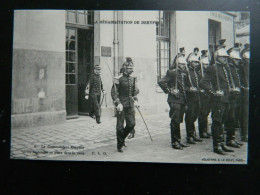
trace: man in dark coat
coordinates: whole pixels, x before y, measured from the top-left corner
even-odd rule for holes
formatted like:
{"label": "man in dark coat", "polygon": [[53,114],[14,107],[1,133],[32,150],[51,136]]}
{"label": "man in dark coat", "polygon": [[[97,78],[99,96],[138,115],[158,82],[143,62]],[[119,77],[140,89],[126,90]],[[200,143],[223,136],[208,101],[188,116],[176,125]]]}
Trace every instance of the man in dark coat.
{"label": "man in dark coat", "polygon": [[[212,100],[212,125],[211,127],[213,139],[213,151],[218,154],[224,155],[226,151],[227,152],[234,152],[225,146],[224,143],[223,125],[227,119],[230,107],[230,82],[229,72],[226,67],[227,63],[228,55],[224,46],[219,47],[215,54],[216,58],[216,63],[209,67],[207,71],[203,72],[205,73],[204,77],[200,80],[200,88],[205,90],[206,92],[215,94]],[[211,82],[212,88],[210,85]]]}
{"label": "man in dark coat", "polygon": [[180,125],[183,121],[183,116],[187,105],[186,92],[185,92],[187,84],[187,72],[185,69],[185,65],[186,61],[184,57],[185,56],[180,55],[180,56],[176,58],[176,65],[175,69],[169,70],[167,72],[166,76],[161,79],[158,83],[158,84],[167,95],[168,93],[168,101],[167,99],[170,109],[169,116],[171,119],[170,125],[171,131],[171,144],[172,148],[177,149],[183,149],[183,147],[187,147],[189,146],[182,143],[181,142]]}
{"label": "man in dark coat", "polygon": [[[113,100],[116,107],[117,113],[116,112],[117,120],[116,130],[117,140],[117,148],[118,152],[123,152],[122,147],[125,146],[125,139],[132,130],[134,129],[135,125],[135,106],[137,106],[137,95],[139,92],[139,90],[137,86],[137,78],[132,74],[133,70],[133,63],[128,63],[125,67],[123,74],[119,76],[114,78],[114,83],[111,90],[111,95]],[[124,128],[124,121],[126,121],[126,125]]]}
{"label": "man in dark coat", "polygon": [[100,100],[101,96],[101,90],[104,95],[106,94],[106,92],[103,88],[103,84],[101,79],[100,74],[101,69],[99,65],[95,65],[94,68],[94,73],[91,75],[85,90],[85,99],[90,99],[91,109],[89,114],[92,118],[96,118],[96,121],[99,125],[101,122],[100,120],[101,110]]}
{"label": "man in dark coat", "polygon": [[[200,138],[210,138],[210,134],[208,131],[208,116],[211,110],[211,104],[210,106],[211,100],[211,94],[205,91],[206,90],[201,90],[200,97],[200,111],[198,119],[198,125]],[[204,72],[208,70],[209,65],[208,50],[202,50],[201,53],[202,54],[200,58],[200,73],[202,79],[204,76]]]}
{"label": "man in dark coat", "polygon": [[194,55],[189,57],[188,69],[187,73],[189,82],[188,83],[187,97],[188,107],[187,111],[185,113],[185,120],[187,136],[187,143],[192,144],[196,144],[196,142],[201,142],[202,140],[203,139],[197,138],[195,128],[195,124],[194,124],[197,119],[199,115],[200,107],[200,91],[199,82],[201,77],[199,71],[200,66],[198,58],[198,56]]}
{"label": "man in dark coat", "polygon": [[226,143],[226,145],[232,147],[239,148],[242,144],[236,141],[235,136],[235,129],[239,122],[239,115],[241,104],[241,78],[239,68],[240,63],[241,59],[239,49],[237,48],[233,48],[230,53],[230,55],[228,59],[228,63],[227,68],[228,66],[230,81],[231,79],[230,86],[230,109],[227,120],[225,123],[225,127],[227,132]]}

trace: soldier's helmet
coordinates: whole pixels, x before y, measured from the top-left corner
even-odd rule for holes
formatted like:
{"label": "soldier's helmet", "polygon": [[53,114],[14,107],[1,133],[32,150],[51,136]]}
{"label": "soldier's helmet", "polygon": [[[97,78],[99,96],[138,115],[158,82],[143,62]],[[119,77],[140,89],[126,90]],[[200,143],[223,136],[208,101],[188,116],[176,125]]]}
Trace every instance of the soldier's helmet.
{"label": "soldier's helmet", "polygon": [[186,61],[184,57],[182,56],[180,57],[178,57],[177,60],[178,64],[186,64]]}
{"label": "soldier's helmet", "polygon": [[230,52],[230,56],[229,54],[230,58],[234,59],[238,59],[241,60],[241,57],[238,49],[234,49]]}
{"label": "soldier's helmet", "polygon": [[225,46],[226,39],[222,39],[220,40],[219,41],[219,45],[220,47],[224,47],[225,49],[226,45]]}
{"label": "soldier's helmet", "polygon": [[95,65],[94,68],[96,70],[101,70],[101,67],[99,65]]}
{"label": "soldier's helmet", "polygon": [[223,57],[228,57],[229,56],[225,48],[221,48],[217,50],[216,54],[217,58],[218,56]]}
{"label": "soldier's helmet", "polygon": [[208,52],[208,50],[202,50],[201,53],[203,56],[206,56]]}
{"label": "soldier's helmet", "polygon": [[189,58],[189,62],[199,62],[198,56],[193,55]]}

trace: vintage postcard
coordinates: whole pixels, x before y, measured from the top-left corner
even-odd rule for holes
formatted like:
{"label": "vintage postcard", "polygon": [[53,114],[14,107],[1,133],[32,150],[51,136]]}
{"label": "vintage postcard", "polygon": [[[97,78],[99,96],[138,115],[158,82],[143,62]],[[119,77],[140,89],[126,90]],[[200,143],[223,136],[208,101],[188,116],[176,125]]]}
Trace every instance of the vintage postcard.
{"label": "vintage postcard", "polygon": [[211,164],[247,164],[248,144],[248,83],[250,51],[250,13],[246,12],[155,10],[151,11],[121,10],[14,10],[12,81],[11,128],[11,144],[10,159],[78,161],[106,161],[129,162]]}

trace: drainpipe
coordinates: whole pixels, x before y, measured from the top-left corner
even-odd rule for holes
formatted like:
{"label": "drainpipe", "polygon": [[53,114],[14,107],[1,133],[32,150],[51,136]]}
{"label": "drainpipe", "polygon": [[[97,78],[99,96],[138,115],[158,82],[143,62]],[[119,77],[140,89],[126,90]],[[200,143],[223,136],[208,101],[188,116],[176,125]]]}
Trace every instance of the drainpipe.
{"label": "drainpipe", "polygon": [[[113,49],[114,53],[113,70],[114,75],[117,76],[118,74],[118,63],[119,49],[118,32],[118,24],[113,24],[114,30]],[[113,14],[113,20],[116,21],[118,20],[118,11],[114,11]]]}

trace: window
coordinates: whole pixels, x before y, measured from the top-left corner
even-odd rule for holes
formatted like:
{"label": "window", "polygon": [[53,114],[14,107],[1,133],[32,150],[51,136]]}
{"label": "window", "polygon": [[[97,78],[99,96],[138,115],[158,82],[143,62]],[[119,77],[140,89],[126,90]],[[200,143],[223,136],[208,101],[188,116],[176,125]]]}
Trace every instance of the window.
{"label": "window", "polygon": [[83,10],[70,10],[66,11],[66,22],[69,23],[83,25],[93,25],[94,23],[94,13],[93,11]]}
{"label": "window", "polygon": [[77,70],[76,72],[77,64],[77,57],[76,48],[77,44],[76,33],[76,29],[74,29],[66,28],[66,84],[76,84],[77,80],[76,79],[77,74],[76,76]]}
{"label": "window", "polygon": [[161,79],[166,73],[169,67],[170,63],[170,12],[160,11],[159,10],[157,19],[158,23],[156,25],[157,45],[157,80]]}

